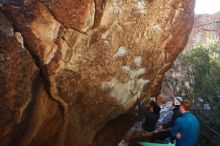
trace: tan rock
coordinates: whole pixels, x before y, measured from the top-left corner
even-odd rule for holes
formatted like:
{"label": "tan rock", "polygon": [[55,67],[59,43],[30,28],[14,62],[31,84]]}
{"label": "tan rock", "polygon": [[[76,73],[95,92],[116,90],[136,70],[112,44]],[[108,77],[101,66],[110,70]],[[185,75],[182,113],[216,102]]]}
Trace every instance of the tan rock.
{"label": "tan rock", "polygon": [[58,49],[56,44],[55,43],[56,37],[57,39],[58,34],[61,24],[57,21],[55,20],[53,16],[49,13],[44,5],[40,3],[39,2],[36,6],[36,15],[38,16],[34,21],[30,23],[30,26],[34,35],[40,40],[43,46],[44,50],[44,55],[42,59],[43,59],[44,64],[48,64],[52,59],[57,50]]}
{"label": "tan rock", "polygon": [[21,145],[23,146],[27,145],[36,146],[41,145],[54,146],[58,146],[63,144],[60,140],[60,135],[62,132],[62,127],[63,121],[61,112],[58,103],[48,96],[47,90],[45,88],[43,84],[42,79],[38,78],[37,77],[38,82],[35,91],[39,93],[34,98],[34,107],[31,115],[30,116],[29,126],[28,127],[23,134],[17,145]]}
{"label": "tan rock", "polygon": [[[60,129],[59,142],[60,146],[81,145],[92,144],[94,139],[101,140],[96,136],[97,132],[104,133],[106,128],[103,128],[108,121],[117,117],[132,107],[128,103],[132,101],[132,97],[140,90],[146,99],[157,94],[162,83],[164,74],[170,67],[177,56],[184,47],[193,23],[193,17],[194,1],[190,0],[146,0],[131,0],[127,1],[117,0],[98,0],[94,1],[88,0],[84,1],[72,0],[52,0],[51,3],[41,2],[32,3],[33,9],[31,12],[33,18],[29,20],[23,12],[15,8],[9,8],[8,10],[15,23],[25,40],[31,53],[37,57],[38,65],[49,82],[48,86],[50,95],[53,100],[59,103],[59,108],[53,103],[52,109],[57,108],[62,111],[63,123]],[[37,118],[40,114],[36,112],[33,117],[39,120],[39,126],[47,125],[43,118]],[[26,145],[38,145],[38,142],[33,139],[25,138]],[[34,136],[41,139],[40,128],[36,131]],[[43,104],[38,104],[37,109],[44,108],[50,110]],[[31,122],[30,128],[37,123]],[[52,141],[51,136],[45,141]],[[51,114],[48,119],[55,116],[55,114]],[[95,144],[100,142],[94,141]],[[49,114],[46,110],[45,114]]]}

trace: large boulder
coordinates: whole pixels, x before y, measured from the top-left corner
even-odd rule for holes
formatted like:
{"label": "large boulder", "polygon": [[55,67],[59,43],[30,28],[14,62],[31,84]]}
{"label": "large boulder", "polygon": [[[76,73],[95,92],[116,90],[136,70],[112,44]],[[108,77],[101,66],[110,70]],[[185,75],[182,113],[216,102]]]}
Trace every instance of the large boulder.
{"label": "large boulder", "polygon": [[18,138],[19,138],[24,129],[24,127],[28,120],[32,109],[33,97],[35,96],[32,91],[32,87],[34,79],[37,76],[38,70],[30,54],[24,47],[23,38],[19,32],[14,32],[11,23],[6,19],[2,13],[0,13],[0,145],[5,146],[10,144]]}
{"label": "large boulder", "polygon": [[[76,0],[21,0],[11,3],[6,1],[1,7],[3,13],[10,21],[13,25],[15,30],[19,32],[19,36],[24,40],[23,49],[31,54],[32,58],[40,71],[37,79],[39,83],[29,84],[34,81],[32,68],[28,64],[28,59],[21,56],[22,61],[11,70],[2,75],[12,79],[11,73],[20,74],[14,70],[26,65],[26,70],[30,70],[27,75],[23,73],[22,77],[18,76],[17,79],[23,90],[19,99],[24,101],[25,105],[24,109],[29,110],[28,106],[31,106],[31,116],[26,112],[27,121],[27,125],[16,140],[16,144],[20,146],[40,146],[44,145],[51,146],[74,146],[91,144],[96,145],[102,145],[102,142],[108,143],[111,139],[107,138],[105,132],[109,133],[110,137],[114,135],[116,130],[111,130],[114,124],[115,129],[121,128],[122,122],[133,122],[128,117],[122,114],[127,112],[134,104],[132,97],[140,91],[145,98],[156,96],[159,92],[161,84],[163,80],[164,74],[171,66],[173,62],[184,47],[186,43],[193,24],[194,11],[194,0],[94,0],[86,0],[82,1]],[[35,85],[39,87],[33,91],[36,95],[32,98],[29,90]],[[11,100],[14,98],[3,93],[4,96]],[[13,92],[6,88],[2,88],[4,92]],[[29,97],[34,101],[31,105]],[[2,124],[10,124],[10,120]],[[22,80],[28,80],[29,85]],[[15,36],[12,30],[11,37]],[[3,22],[9,21],[1,19]],[[5,97],[0,99],[5,101]],[[128,128],[129,124],[123,128]],[[9,50],[8,53],[14,53]]]}

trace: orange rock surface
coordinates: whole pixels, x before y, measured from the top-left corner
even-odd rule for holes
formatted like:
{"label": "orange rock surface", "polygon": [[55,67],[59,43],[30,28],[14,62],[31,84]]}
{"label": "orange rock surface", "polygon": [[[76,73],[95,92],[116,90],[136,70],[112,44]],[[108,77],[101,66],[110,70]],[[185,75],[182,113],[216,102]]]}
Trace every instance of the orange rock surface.
{"label": "orange rock surface", "polygon": [[[111,138],[117,135],[118,140],[125,129],[129,127],[133,120],[124,115],[132,106],[132,97],[140,91],[145,98],[158,95],[164,74],[171,66],[176,57],[184,48],[193,25],[194,9],[194,0],[87,0],[83,1],[75,0],[38,0],[34,1],[26,0],[15,4],[3,4],[1,10],[1,39],[0,43],[1,47],[0,55],[4,57],[1,61],[0,74],[1,81],[0,110],[1,115],[0,122],[0,145],[37,146],[83,146],[90,144],[95,146],[108,145],[114,145],[118,142]],[[13,55],[16,50],[24,50],[23,54]],[[12,55],[7,61],[4,55]],[[9,31],[2,29],[6,24]],[[6,66],[8,62],[12,62],[12,66]],[[6,40],[3,34],[10,35]]]}

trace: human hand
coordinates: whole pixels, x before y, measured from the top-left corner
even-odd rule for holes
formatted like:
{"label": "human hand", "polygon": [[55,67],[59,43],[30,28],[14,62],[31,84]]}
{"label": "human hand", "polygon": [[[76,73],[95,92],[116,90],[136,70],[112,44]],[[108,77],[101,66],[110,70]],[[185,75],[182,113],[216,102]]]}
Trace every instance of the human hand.
{"label": "human hand", "polygon": [[133,136],[133,133],[130,132],[126,133],[126,134],[123,138],[123,140],[128,141],[130,141]]}
{"label": "human hand", "polygon": [[140,99],[141,91],[139,90],[137,94],[134,96],[132,98],[134,102],[139,101],[140,101]]}
{"label": "human hand", "polygon": [[176,139],[180,139],[181,137],[181,133],[177,133],[176,135]]}
{"label": "human hand", "polygon": [[151,101],[152,101],[156,102],[156,98],[155,97],[151,97],[150,100]]}
{"label": "human hand", "polygon": [[158,126],[157,130],[159,131],[163,130],[163,126],[161,125],[159,126]]}
{"label": "human hand", "polygon": [[143,131],[142,136],[147,137],[151,134],[144,132]]}
{"label": "human hand", "polygon": [[129,107],[133,106],[136,102],[138,99],[138,93],[133,96],[131,98],[128,103],[127,103]]}
{"label": "human hand", "polygon": [[137,99],[140,99],[141,94],[141,90],[139,90],[137,94]]}
{"label": "human hand", "polygon": [[139,98],[138,93],[132,97],[133,102],[136,102]]}

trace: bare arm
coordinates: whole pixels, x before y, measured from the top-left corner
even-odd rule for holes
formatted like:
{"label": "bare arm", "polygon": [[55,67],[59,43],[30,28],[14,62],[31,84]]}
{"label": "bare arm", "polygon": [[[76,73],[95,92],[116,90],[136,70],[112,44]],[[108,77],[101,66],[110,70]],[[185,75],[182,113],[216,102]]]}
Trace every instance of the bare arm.
{"label": "bare arm", "polygon": [[128,100],[127,104],[126,105],[127,108],[131,108],[136,102],[139,97],[140,99],[140,91],[138,91],[138,93]]}

